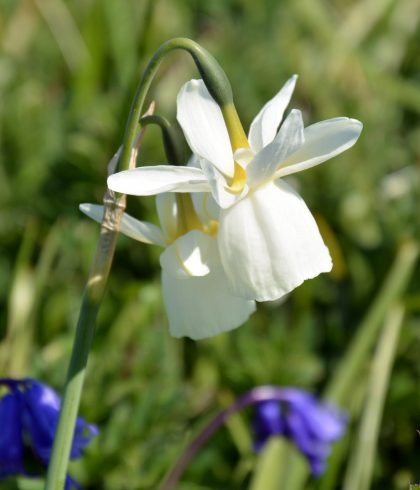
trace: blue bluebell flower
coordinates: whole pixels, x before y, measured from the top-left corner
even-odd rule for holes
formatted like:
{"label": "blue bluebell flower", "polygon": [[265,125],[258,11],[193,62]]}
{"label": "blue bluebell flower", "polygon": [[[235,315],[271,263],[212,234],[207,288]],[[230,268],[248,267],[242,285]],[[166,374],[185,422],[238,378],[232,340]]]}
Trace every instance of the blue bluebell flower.
{"label": "blue bluebell flower", "polygon": [[[0,479],[17,475],[24,475],[30,477],[37,477],[39,473],[27,464],[28,456],[43,467],[47,466],[50,458],[61,405],[60,397],[52,388],[33,379],[29,378],[18,380],[7,378],[0,378],[0,384],[6,387],[8,391],[0,400],[0,417],[2,428],[0,435]],[[80,458],[84,449],[98,432],[97,426],[88,423],[79,417],[77,420],[71,452],[71,459]],[[66,482],[66,490],[81,487],[68,475]]]}
{"label": "blue bluebell flower", "polygon": [[274,435],[282,435],[293,441],[301,453],[307,458],[313,475],[318,477],[326,470],[326,461],[331,451],[331,444],[343,436],[346,425],[346,416],[334,406],[321,402],[308,392],[294,388],[278,389],[278,396],[257,403],[254,420],[255,446],[256,451],[261,450],[268,438]]}

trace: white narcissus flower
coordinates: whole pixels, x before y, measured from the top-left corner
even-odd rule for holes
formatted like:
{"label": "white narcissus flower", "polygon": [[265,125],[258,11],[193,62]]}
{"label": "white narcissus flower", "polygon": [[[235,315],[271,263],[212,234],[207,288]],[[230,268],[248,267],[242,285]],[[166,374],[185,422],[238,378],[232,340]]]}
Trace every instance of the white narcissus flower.
{"label": "white narcissus flower", "polygon": [[[155,194],[165,190],[175,192],[190,192],[210,190],[220,207],[218,241],[220,256],[232,292],[240,297],[262,301],[278,299],[305,281],[331,269],[332,263],[328,250],[324,244],[313,216],[300,196],[281,178],[317,165],[350,148],[358,139],[363,125],[359,121],[343,117],[327,120],[304,128],[301,111],[293,109],[278,130],[296,82],[296,76],[292,76],[277,95],[264,106],[252,122],[248,136],[248,147],[232,149],[227,128],[220,108],[212,98],[201,80],[192,80],[184,85],[178,96],[178,120],[193,152],[200,157],[200,168],[178,167],[175,174],[170,166],[145,167],[116,174],[109,178],[108,185],[114,191],[137,195]],[[146,180],[149,173],[153,173],[153,179]]]}
{"label": "white narcissus flower", "polygon": [[[246,321],[255,310],[255,302],[234,296],[228,288],[225,274],[221,264],[216,240],[217,224],[212,213],[209,194],[196,194],[194,198],[197,211],[191,209],[192,203],[190,196],[183,196],[178,200],[174,194],[164,193],[157,196],[156,203],[161,226],[138,220],[125,213],[121,223],[121,232],[134,239],[144,243],[159,245],[165,248],[160,257],[162,273],[163,297],[168,316],[170,331],[174,337],[186,336],[196,340],[212,336],[236,328]],[[91,204],[80,204],[80,210],[88,216],[98,222],[102,220],[103,206]]]}

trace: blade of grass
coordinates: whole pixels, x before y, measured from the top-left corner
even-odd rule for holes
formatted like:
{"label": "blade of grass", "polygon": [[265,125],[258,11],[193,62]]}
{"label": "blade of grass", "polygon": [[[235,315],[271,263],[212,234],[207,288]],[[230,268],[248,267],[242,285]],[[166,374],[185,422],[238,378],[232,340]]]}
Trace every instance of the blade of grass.
{"label": "blade of grass", "polygon": [[50,274],[54,260],[57,254],[61,232],[61,226],[57,224],[51,228],[42,248],[37,264],[33,270],[30,261],[34,246],[36,231],[33,224],[29,224],[23,240],[16,263],[13,283],[10,291],[8,305],[8,324],[6,336],[0,352],[0,367],[2,372],[7,372],[9,376],[22,377],[27,375],[27,367],[30,362],[36,318],[41,298]]}
{"label": "blade of grass", "polygon": [[[296,450],[285,438],[273,437],[268,441],[257,462],[252,480],[249,486],[249,490],[291,490],[292,488],[288,472],[291,458],[298,457]],[[299,464],[305,466],[305,463],[302,458],[299,458]]]}
{"label": "blade of grass", "polygon": [[343,490],[368,490],[371,484],[378,437],[385,399],[391,371],[394,360],[404,316],[404,309],[400,304],[396,304],[390,310],[374,357],[369,380],[369,384],[365,408],[358,429],[357,439],[352,451],[350,459],[345,476]]}
{"label": "blade of grass", "polygon": [[61,52],[66,63],[71,71],[76,71],[82,65],[90,60],[90,54],[73,16],[65,2],[61,0],[35,0],[35,4],[44,18]]}

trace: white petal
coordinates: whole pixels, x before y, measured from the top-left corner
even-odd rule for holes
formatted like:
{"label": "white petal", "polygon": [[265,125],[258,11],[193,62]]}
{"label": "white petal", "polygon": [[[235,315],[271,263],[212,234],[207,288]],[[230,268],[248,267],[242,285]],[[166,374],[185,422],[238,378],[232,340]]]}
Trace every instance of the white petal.
{"label": "white petal", "polygon": [[95,221],[99,223],[103,223],[102,222],[104,207],[103,205],[99,205],[88,203],[83,203],[79,205],[79,210],[87,216]]}
{"label": "white petal", "polygon": [[304,138],[304,129],[302,115],[299,110],[293,109],[284,122],[274,140],[260,151],[249,164],[246,169],[248,177],[248,182],[250,187],[271,179],[275,173],[281,162],[285,160],[290,154],[294,152],[303,144]]}
{"label": "white petal", "polygon": [[219,170],[206,160],[202,159],[201,162],[202,169],[207,179],[211,189],[212,195],[218,205],[222,208],[226,208],[231,206],[245,195],[249,188],[245,186],[241,193],[232,192],[227,185],[226,179],[219,171]]}
{"label": "white petal", "polygon": [[218,239],[221,259],[233,293],[241,297],[263,301],[278,299],[298,286],[305,280],[315,277],[320,273],[331,270],[332,264],[328,250],[324,244],[315,221],[301,197],[282,180],[275,183],[271,182],[260,187],[234,206],[221,212]]}
{"label": "white petal", "polygon": [[[165,246],[165,239],[160,228],[153,224],[148,222],[140,221],[125,213],[123,214],[120,226],[120,232],[127,236],[143,243],[160,245],[161,246]],[[85,203],[79,206],[80,211],[99,223],[102,222],[103,211],[104,207],[100,205]]]}
{"label": "white petal", "polygon": [[165,237],[166,243],[172,243],[176,239],[177,227],[177,220],[178,212],[176,202],[176,195],[173,193],[161,193],[156,196],[156,206],[160,224],[163,233]]}
{"label": "white petal", "polygon": [[[216,202],[211,193],[192,193],[191,197],[193,201],[194,207],[199,217],[203,224],[208,225],[210,221],[218,220],[219,211],[220,209]],[[201,168],[201,164],[206,161],[206,160],[194,154],[193,155],[187,164]]]}
{"label": "white petal", "polygon": [[274,98],[267,102],[254,119],[251,125],[249,133],[249,141],[254,152],[256,153],[273,140],[276,134],[286,108],[291,98],[297,79],[297,75],[293,75],[284,85]]}
{"label": "white petal", "polygon": [[162,280],[163,296],[168,316],[171,335],[178,338],[185,336],[197,340],[212,336],[238,327],[245,322],[255,310],[255,302],[233,296],[226,286],[227,281],[223,269],[219,266],[203,277],[196,277],[184,279],[178,279],[162,270]]}
{"label": "white petal", "polygon": [[207,275],[209,272],[214,253],[213,246],[214,238],[198,230],[194,230],[181,236],[171,245],[167,247],[160,257],[160,263],[162,267],[167,273],[180,278],[184,278],[193,276],[198,277]]}
{"label": "white petal", "polygon": [[219,216],[220,209],[212,195],[209,193],[192,193],[191,197],[193,201],[194,208],[197,213],[199,217],[201,222],[205,225],[209,225],[213,221],[217,221]]}
{"label": "white petal", "polygon": [[249,148],[240,148],[235,151],[234,156],[234,160],[239,163],[242,167],[242,168],[246,169],[255,156],[255,154],[253,150]]}
{"label": "white petal", "polygon": [[131,195],[142,196],[155,195],[164,192],[205,192],[210,190],[206,180],[201,169],[190,167],[163,165],[156,165],[158,166],[142,167],[120,172],[112,175],[108,177],[108,187],[113,191]]}
{"label": "white petal", "polygon": [[231,146],[227,130],[221,110],[209,93],[202,80],[191,80],[182,87],[177,98],[177,118],[182,128],[189,145],[193,152],[203,158],[207,159],[225,175],[231,177],[233,176],[234,166]]}
{"label": "white petal", "polygon": [[280,177],[301,171],[319,164],[343,152],[355,144],[361,132],[363,126],[360,121],[353,119],[342,117],[323,121],[312,125],[305,128],[304,135],[305,142],[297,151],[292,154],[283,162],[276,173],[276,177]]}

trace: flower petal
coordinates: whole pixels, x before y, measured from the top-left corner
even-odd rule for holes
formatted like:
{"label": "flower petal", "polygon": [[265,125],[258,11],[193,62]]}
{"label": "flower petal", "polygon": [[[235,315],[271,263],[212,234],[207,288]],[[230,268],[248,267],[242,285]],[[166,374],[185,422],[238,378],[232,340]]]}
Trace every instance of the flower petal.
{"label": "flower petal", "polygon": [[50,458],[55,432],[57,425],[60,407],[60,400],[57,394],[49,387],[35,381],[29,381],[24,393],[25,415],[23,419],[24,429],[30,440],[36,454],[47,465]]}
{"label": "flower petal", "polygon": [[163,269],[169,274],[181,278],[205,276],[210,272],[210,267],[209,263],[212,259],[211,255],[212,243],[215,240],[210,236],[198,230],[193,230],[188,233],[177,238],[175,242],[164,250],[160,257],[160,263]]}
{"label": "flower petal", "polygon": [[299,149],[287,157],[281,164],[276,173],[276,178],[295,173],[317,165],[345,151],[355,144],[361,132],[363,125],[359,120],[342,117],[319,122],[307,127],[304,132],[304,143]]}
{"label": "flower petal", "polygon": [[168,316],[171,335],[178,338],[185,336],[197,340],[216,335],[222,332],[228,331],[238,327],[247,320],[255,310],[255,302],[233,296],[226,285],[227,281],[223,270],[220,265],[213,267],[208,275],[201,277],[192,277],[181,280],[163,270],[162,275],[163,298]]}
{"label": "flower petal", "polygon": [[254,186],[271,179],[282,161],[286,159],[291,153],[295,152],[304,143],[304,129],[302,115],[299,110],[293,109],[284,122],[274,140],[260,151],[257,154],[249,164],[246,169],[248,177],[248,182],[250,186]]}
{"label": "flower petal", "polygon": [[267,441],[271,436],[284,434],[284,422],[280,402],[277,400],[266,400],[257,404],[253,422],[253,427],[255,435],[254,440],[254,446],[256,451],[261,451]]}
{"label": "flower petal", "polygon": [[227,185],[226,179],[215,166],[214,166],[208,161],[202,158],[201,162],[202,170],[206,177],[211,188],[212,195],[218,205],[222,208],[227,208],[231,206],[245,195],[248,190],[248,186],[245,186],[243,190],[239,193],[232,192]]}
{"label": "flower petal", "polygon": [[182,128],[189,145],[193,152],[203,158],[209,160],[224,176],[233,177],[234,165],[231,146],[226,126],[220,108],[211,96],[202,80],[191,80],[182,87],[177,98],[177,119]]}
{"label": "flower petal", "polygon": [[285,420],[285,432],[296,444],[300,451],[306,456],[311,467],[312,474],[317,477],[324,472],[326,467],[326,459],[331,451],[331,444],[335,441],[343,436],[346,425],[346,416],[335,407],[319,401],[310,394],[294,388],[289,388],[285,390],[285,399],[288,403],[288,408]]}
{"label": "flower petal", "polygon": [[[193,201],[194,207],[200,219],[204,225],[209,225],[211,221],[217,220],[219,213],[219,208],[216,202],[210,193],[191,193],[191,197]],[[201,163],[204,159],[193,153],[189,160],[187,165],[199,168],[201,168]]]}
{"label": "flower petal", "polygon": [[[25,406],[25,417],[23,417],[24,430],[30,439],[33,448],[38,457],[47,465],[50,458],[61,405],[61,401],[57,393],[50,387],[35,380],[29,378],[25,380],[26,388],[23,394],[23,398]],[[90,442],[91,438],[97,434],[97,430],[96,426],[86,423],[83,419],[79,417],[76,423],[76,427],[70,455],[71,459],[79,458],[82,454],[82,449]]]}
{"label": "flower petal", "polygon": [[344,412],[340,410],[334,405],[330,403],[321,401],[312,394],[296,388],[286,388],[283,390],[284,396],[284,400],[288,402],[290,409],[300,413],[309,433],[317,440],[330,443],[342,437],[346,428],[347,418]]}
{"label": "flower petal", "polygon": [[250,148],[240,148],[235,151],[234,156],[234,160],[241,165],[242,168],[247,169],[248,166],[253,159],[254,159],[255,155],[254,151]]}
{"label": "flower petal", "polygon": [[194,208],[198,215],[202,223],[207,226],[213,222],[217,221],[219,216],[220,209],[216,202],[211,193],[192,193],[191,197],[193,201]]}
{"label": "flower petal", "polygon": [[[143,243],[154,244],[162,246],[166,246],[166,241],[160,228],[151,223],[140,221],[125,213],[124,214],[121,221],[120,230],[123,234]],[[79,205],[80,211],[86,215],[101,224],[102,220],[104,206],[86,203],[84,203]]]}
{"label": "flower petal", "polygon": [[156,207],[161,227],[163,233],[165,238],[166,244],[169,244],[176,240],[177,228],[178,211],[176,203],[176,195],[173,193],[167,192],[169,193],[161,193],[156,196]]}
{"label": "flower petal", "polygon": [[286,108],[291,98],[297,79],[297,75],[293,75],[284,85],[274,98],[267,102],[254,119],[251,125],[248,138],[252,149],[256,153],[273,141],[276,134]]}
{"label": "flower petal", "polygon": [[21,400],[17,392],[13,392],[7,394],[0,399],[0,417],[2,428],[0,436],[0,478],[4,478],[8,476],[19,474],[24,472],[23,457],[24,453],[22,429],[21,424]]}
{"label": "flower petal", "polygon": [[154,195],[167,191],[176,192],[205,192],[210,190],[201,169],[191,167],[164,165],[157,165],[148,167],[141,167],[130,170],[119,172],[108,177],[108,187],[113,191],[131,195],[141,196]]}
{"label": "flower petal", "polygon": [[283,180],[260,187],[229,209],[221,211],[218,238],[221,259],[233,293],[241,297],[263,301],[278,299],[300,285],[304,280],[312,278],[323,272],[331,270],[332,265],[328,250],[324,244],[314,219],[300,196],[288,185]]}

